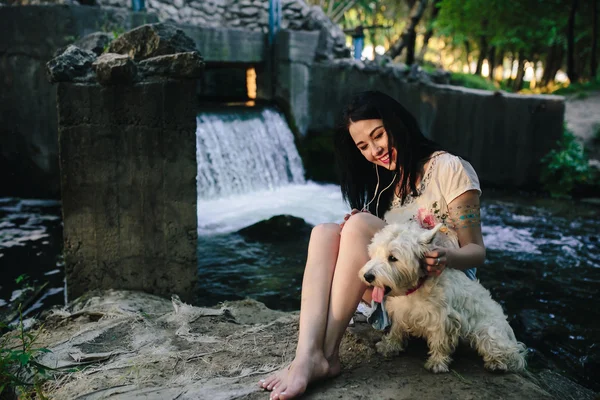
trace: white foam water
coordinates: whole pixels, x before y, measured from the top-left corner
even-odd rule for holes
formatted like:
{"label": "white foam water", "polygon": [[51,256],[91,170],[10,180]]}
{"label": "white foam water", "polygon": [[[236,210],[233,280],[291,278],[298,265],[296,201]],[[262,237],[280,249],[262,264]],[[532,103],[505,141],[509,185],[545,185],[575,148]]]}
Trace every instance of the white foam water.
{"label": "white foam water", "polygon": [[350,208],[343,202],[339,186],[326,184],[318,184],[311,181],[304,184],[294,184],[271,189],[265,189],[246,194],[234,195],[217,199],[198,199],[198,235],[206,235],[230,233],[276,215],[288,214],[301,218],[313,225],[326,222],[341,222]]}

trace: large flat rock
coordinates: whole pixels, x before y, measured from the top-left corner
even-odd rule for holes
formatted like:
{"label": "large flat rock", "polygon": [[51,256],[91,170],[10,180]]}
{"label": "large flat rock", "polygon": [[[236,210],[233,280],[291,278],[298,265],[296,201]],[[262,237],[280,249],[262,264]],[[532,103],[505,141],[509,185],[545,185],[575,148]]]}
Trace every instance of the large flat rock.
{"label": "large flat rock", "polygon": [[[171,301],[143,293],[119,291],[90,293],[77,300],[64,310],[52,312],[48,315],[38,343],[52,350],[40,361],[47,365],[67,370],[76,367],[82,367],[45,386],[50,397],[60,399],[98,399],[107,397],[125,399],[267,399],[269,395],[259,389],[256,382],[289,362],[294,355],[298,324],[298,313],[286,313],[267,309],[263,304],[250,300],[228,303],[216,308],[200,308],[187,305],[175,298]],[[386,360],[375,353],[374,344],[381,335],[365,323],[357,322],[345,335],[341,348],[343,370],[341,376],[311,387],[304,399],[416,399],[552,399],[552,389],[533,375],[493,374],[484,370],[481,359],[469,349],[459,348],[450,374],[434,375],[423,368],[426,355],[425,344],[417,340],[410,342],[408,353]],[[569,389],[579,399],[593,396],[584,389],[579,393]]]}

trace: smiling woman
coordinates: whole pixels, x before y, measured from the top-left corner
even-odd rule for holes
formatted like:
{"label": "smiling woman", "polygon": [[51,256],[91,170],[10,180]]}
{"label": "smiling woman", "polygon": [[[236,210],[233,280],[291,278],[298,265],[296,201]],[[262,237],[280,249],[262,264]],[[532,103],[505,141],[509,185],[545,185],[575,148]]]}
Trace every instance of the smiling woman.
{"label": "smiling woman", "polygon": [[370,119],[355,122],[350,125],[349,131],[357,147],[368,161],[374,164],[381,166],[390,170],[395,170],[396,166],[396,160],[397,152],[390,144],[387,133],[383,124],[383,120],[379,119]]}
{"label": "smiling woman", "polygon": [[[365,92],[354,97],[343,114],[343,123],[335,137],[335,146],[341,179],[341,190],[344,198],[353,209],[344,219],[342,224],[318,224],[312,231],[302,286],[299,336],[295,360],[288,367],[260,382],[260,386],[271,391],[271,399],[288,399],[302,395],[309,383],[315,380],[334,376],[340,373],[339,346],[345,330],[361,299],[370,303],[373,286],[367,286],[359,279],[358,271],[368,260],[367,248],[374,234],[383,228],[387,223],[416,218],[423,213],[411,205],[421,204],[414,199],[435,199],[434,205],[439,205],[440,210],[430,210],[433,205],[427,204],[427,212],[443,223],[450,221],[448,211],[450,205],[461,210],[465,206],[469,207],[469,215],[479,214],[479,186],[477,176],[469,164],[443,151],[439,145],[424,137],[412,115],[394,99],[380,92]],[[482,264],[485,254],[478,218],[467,228],[455,233],[462,248],[444,251],[438,250],[428,253],[423,261],[428,276],[438,276],[448,265],[462,270]],[[387,320],[385,312],[380,305],[378,325],[383,328]],[[383,287],[375,291],[376,296],[383,297]],[[454,231],[454,226],[445,226],[445,232]]]}

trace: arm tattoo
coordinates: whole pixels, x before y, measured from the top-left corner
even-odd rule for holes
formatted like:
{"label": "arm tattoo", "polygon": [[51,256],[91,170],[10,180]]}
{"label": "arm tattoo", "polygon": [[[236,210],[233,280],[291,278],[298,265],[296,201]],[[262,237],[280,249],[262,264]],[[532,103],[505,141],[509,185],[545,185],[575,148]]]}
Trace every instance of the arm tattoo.
{"label": "arm tattoo", "polygon": [[477,226],[481,225],[480,209],[479,205],[467,205],[460,205],[449,208],[449,216],[448,220],[449,224],[452,228],[456,230],[460,228],[465,228]]}

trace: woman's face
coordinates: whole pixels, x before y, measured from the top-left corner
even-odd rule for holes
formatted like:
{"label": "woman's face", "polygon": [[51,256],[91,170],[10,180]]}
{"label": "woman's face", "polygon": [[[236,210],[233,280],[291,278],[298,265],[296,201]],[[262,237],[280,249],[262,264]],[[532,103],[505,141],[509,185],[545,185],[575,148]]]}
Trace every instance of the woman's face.
{"label": "woman's face", "polygon": [[392,154],[388,154],[388,136],[381,119],[372,119],[353,122],[349,125],[349,131],[357,147],[365,158],[369,161],[384,168],[392,170],[396,169],[396,159],[397,153],[395,149],[392,149]]}

